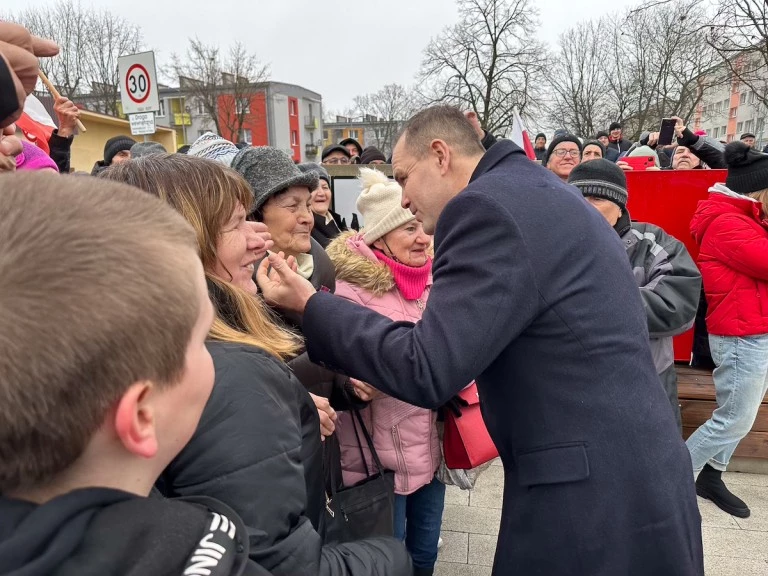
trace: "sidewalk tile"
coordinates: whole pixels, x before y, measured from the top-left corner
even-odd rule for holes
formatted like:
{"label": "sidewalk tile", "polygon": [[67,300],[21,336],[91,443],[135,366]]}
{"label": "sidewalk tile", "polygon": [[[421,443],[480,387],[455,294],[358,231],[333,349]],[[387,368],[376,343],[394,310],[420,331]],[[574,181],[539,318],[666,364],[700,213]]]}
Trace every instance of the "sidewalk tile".
{"label": "sidewalk tile", "polygon": [[443,562],[450,562],[467,564],[468,560],[468,534],[463,532],[455,532],[443,530],[441,534],[443,541],[443,546],[439,549],[438,556],[438,561]]}
{"label": "sidewalk tile", "polygon": [[459,532],[467,532],[479,534],[498,534],[501,515],[501,511],[495,509],[450,505],[446,505],[443,517],[442,529],[445,530]]}
{"label": "sidewalk tile", "polygon": [[497,541],[497,536],[493,535],[469,534],[469,546],[468,563],[475,565],[479,565],[492,566],[496,549]]}

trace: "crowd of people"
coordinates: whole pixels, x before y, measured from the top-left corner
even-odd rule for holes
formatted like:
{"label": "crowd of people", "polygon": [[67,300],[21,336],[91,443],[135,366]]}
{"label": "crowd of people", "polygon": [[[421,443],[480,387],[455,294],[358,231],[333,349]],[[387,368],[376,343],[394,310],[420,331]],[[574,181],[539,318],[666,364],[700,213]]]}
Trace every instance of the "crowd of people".
{"label": "crowd of people", "polygon": [[[518,146],[483,130],[476,116],[448,106],[429,107],[408,120],[389,157],[350,138],[324,148],[320,163],[297,164],[278,148],[242,146],[208,132],[179,152],[123,136],[109,139],[91,174],[66,176],[77,108],[66,99],[57,100],[58,129],[47,143],[33,142],[13,124],[36,80],[37,57],[53,56],[58,48],[14,25],[0,22],[0,429],[0,573],[18,574],[433,575],[437,559],[446,488],[441,422],[449,410],[462,412],[458,394],[476,381],[485,422],[505,468],[505,491],[494,573],[704,575],[698,494],[738,518],[749,516],[749,507],[721,479],[738,442],[750,431],[768,386],[768,154],[755,151],[753,135],[726,145],[690,130],[677,118],[674,146],[660,146],[658,132],[629,143],[618,122],[589,140],[563,131],[534,138],[535,163]],[[690,226],[701,253],[695,263],[682,242],[653,224],[631,220],[626,173],[633,156],[651,157],[657,170],[727,168],[728,176],[699,204]],[[683,442],[672,341],[704,317],[718,403],[711,418]],[[328,166],[359,164],[358,226],[335,212]],[[391,163],[394,180],[375,167]],[[351,491],[368,499],[350,503]]]}

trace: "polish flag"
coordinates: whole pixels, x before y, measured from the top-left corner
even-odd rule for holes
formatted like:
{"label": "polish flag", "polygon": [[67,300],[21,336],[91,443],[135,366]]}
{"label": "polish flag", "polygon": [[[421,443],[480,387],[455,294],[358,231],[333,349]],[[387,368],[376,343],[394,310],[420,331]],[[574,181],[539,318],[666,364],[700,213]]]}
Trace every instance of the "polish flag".
{"label": "polish flag", "polygon": [[15,122],[16,127],[22,131],[25,137],[30,143],[34,144],[48,154],[50,154],[48,141],[53,131],[57,127],[53,120],[46,110],[42,103],[34,96],[30,94],[25,101],[24,110],[19,120]]}
{"label": "polish flag", "polygon": [[516,108],[515,109],[510,139],[521,148],[525,151],[526,155],[532,160],[536,160],[533,146],[531,142],[525,126]]}

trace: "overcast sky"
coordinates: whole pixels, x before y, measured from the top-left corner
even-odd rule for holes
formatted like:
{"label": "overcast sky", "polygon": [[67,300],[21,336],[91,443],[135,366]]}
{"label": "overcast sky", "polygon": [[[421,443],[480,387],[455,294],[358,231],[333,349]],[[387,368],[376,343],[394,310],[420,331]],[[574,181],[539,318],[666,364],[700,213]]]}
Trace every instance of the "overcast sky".
{"label": "overcast sky", "polygon": [[[456,4],[451,0],[131,0],[121,2],[111,0],[82,0],[82,4],[104,7],[142,26],[145,45],[155,50],[158,64],[168,61],[173,52],[183,53],[187,38],[195,35],[207,43],[217,43],[224,49],[233,39],[241,40],[264,61],[271,64],[271,79],[301,85],[323,95],[325,109],[341,110],[350,104],[355,95],[372,92],[389,83],[411,84],[420,64],[422,51],[432,37],[457,20]],[[540,11],[540,38],[554,44],[559,34],[579,21],[591,19],[639,2],[635,0],[540,0],[537,5]],[[2,9],[14,12],[29,7],[55,3],[55,0],[1,0]]]}

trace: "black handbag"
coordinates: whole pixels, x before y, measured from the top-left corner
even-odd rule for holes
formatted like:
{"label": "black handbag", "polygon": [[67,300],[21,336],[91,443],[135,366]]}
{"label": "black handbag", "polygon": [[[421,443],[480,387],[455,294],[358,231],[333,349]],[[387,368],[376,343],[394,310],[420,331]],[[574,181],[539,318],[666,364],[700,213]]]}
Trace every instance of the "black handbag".
{"label": "black handbag", "polygon": [[[349,487],[337,488],[340,484],[335,474],[336,466],[330,464],[330,494],[326,490],[326,505],[324,517],[324,543],[342,543],[380,536],[393,536],[394,484],[394,472],[383,468],[368,431],[358,410],[353,409],[353,425],[367,478]],[[372,474],[369,470],[357,430],[358,422],[369,448],[376,467]]]}

